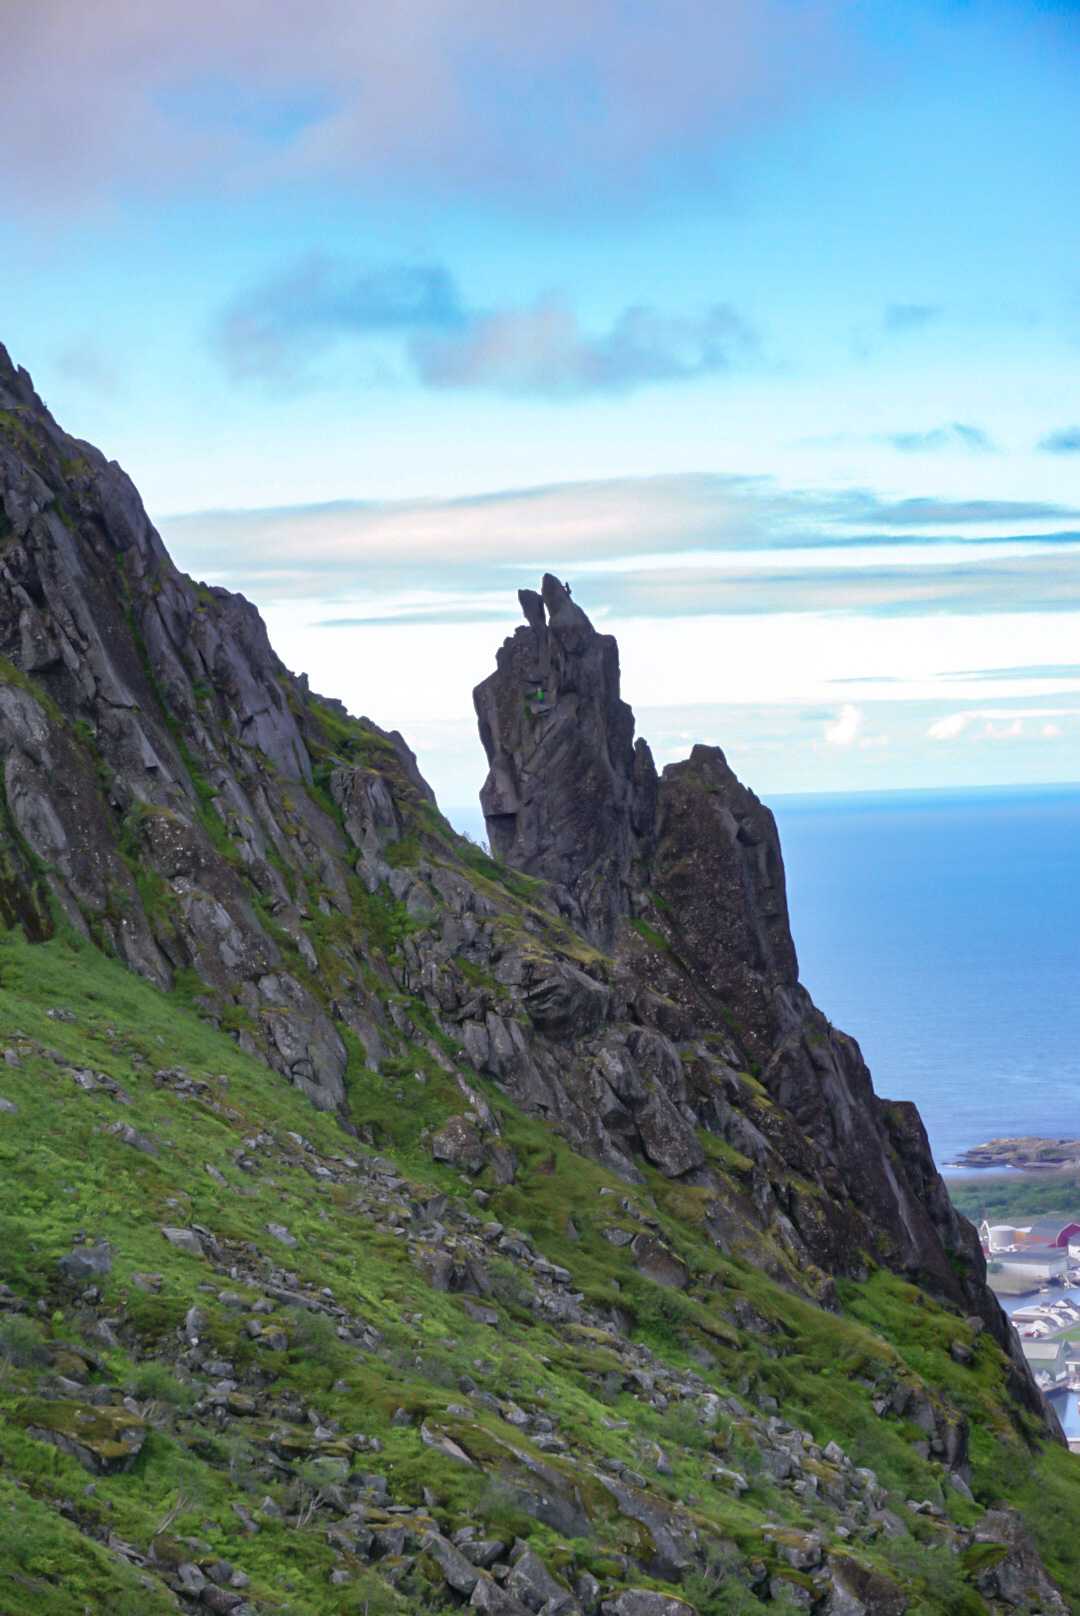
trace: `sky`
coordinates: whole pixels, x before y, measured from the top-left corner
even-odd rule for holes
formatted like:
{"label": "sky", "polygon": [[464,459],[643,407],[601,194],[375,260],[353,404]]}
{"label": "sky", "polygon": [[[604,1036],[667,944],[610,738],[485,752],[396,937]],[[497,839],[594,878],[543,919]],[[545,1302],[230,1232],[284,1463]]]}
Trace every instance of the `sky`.
{"label": "sky", "polygon": [[285,662],[354,710],[405,731],[445,807],[464,816],[484,773],[470,693],[519,619],[515,590],[554,569],[621,649],[624,690],[661,765],[707,740],[762,794],[1076,781],[1080,772],[1080,5],[1020,0],[626,0],[336,0],[0,0],[0,337],[64,425],[125,465],[181,567],[254,599]]}

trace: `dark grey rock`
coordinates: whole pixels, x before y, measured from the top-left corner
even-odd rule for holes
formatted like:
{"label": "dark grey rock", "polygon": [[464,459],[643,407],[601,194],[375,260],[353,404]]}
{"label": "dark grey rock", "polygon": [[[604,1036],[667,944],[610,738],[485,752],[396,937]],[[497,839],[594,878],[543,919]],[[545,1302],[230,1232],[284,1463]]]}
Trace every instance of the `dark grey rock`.
{"label": "dark grey rock", "polygon": [[658,1284],[671,1288],[684,1289],[689,1282],[689,1272],[685,1264],[658,1239],[654,1236],[643,1233],[633,1238],[632,1247],[636,1268],[647,1278]]}
{"label": "dark grey rock", "polygon": [[467,1597],[475,1587],[479,1578],[479,1570],[464,1553],[438,1532],[431,1531],[424,1534],[422,1548],[437,1561],[441,1568],[446,1582],[454,1591]]}
{"label": "dark grey rock", "polygon": [[562,1597],[566,1592],[554,1579],[538,1555],[528,1548],[516,1561],[505,1585],[506,1592],[518,1600],[531,1611],[538,1612],[549,1599]]}
{"label": "dark grey rock", "polygon": [[628,1588],[611,1598],[602,1602],[600,1606],[602,1616],[696,1616],[694,1607],[682,1599],[656,1590]]}
{"label": "dark grey rock", "polygon": [[460,1116],[453,1116],[432,1138],[432,1149],[435,1159],[464,1172],[474,1173],[480,1170],[484,1162],[484,1151],[482,1142],[476,1130]]}
{"label": "dark grey rock", "polygon": [[74,1283],[84,1283],[107,1276],[112,1270],[113,1248],[104,1242],[91,1245],[86,1245],[74,1248],[71,1253],[59,1259],[57,1266],[63,1276]]}
{"label": "dark grey rock", "polygon": [[[599,634],[557,579],[545,574],[541,596],[525,589],[518,593],[527,621],[498,651],[497,672],[473,691],[480,734],[491,767],[480,796],[492,848],[516,867],[562,888],[569,908],[595,943],[609,943],[618,917],[630,911],[626,880],[635,849],[634,804],[648,793],[636,783],[633,712],[620,699],[618,649],[612,636]],[[643,766],[644,775],[655,779],[655,771]]]}
{"label": "dark grey rock", "polygon": [[1019,1516],[1010,1511],[997,1509],[988,1511],[974,1529],[975,1544],[1002,1545],[1007,1548],[1006,1556],[975,1576],[976,1586],[985,1597],[1001,1600],[1012,1608],[1029,1607],[1043,1611],[1065,1612],[1068,1608],[1057,1586],[1047,1573],[1030,1532]]}

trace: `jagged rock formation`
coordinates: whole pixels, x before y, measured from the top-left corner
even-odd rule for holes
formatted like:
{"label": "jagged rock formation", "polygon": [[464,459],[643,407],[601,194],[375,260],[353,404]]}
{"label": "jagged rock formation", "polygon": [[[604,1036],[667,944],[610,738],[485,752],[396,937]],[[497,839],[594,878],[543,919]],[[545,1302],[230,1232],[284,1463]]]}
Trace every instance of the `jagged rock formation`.
{"label": "jagged rock formation", "polygon": [[[952,1208],[914,1106],[878,1099],[856,1043],[831,1027],[799,982],[775,821],[711,746],[658,773],[619,690],[618,651],[551,577],[521,596],[525,619],[474,696],[490,771],[481,796],[497,862],[454,836],[403,739],[311,692],[275,658],[257,610],[240,596],[194,583],[173,566],[126,475],[91,446],[68,438],[0,348],[0,917],[36,942],[70,926],[281,1075],[352,1135],[376,1146],[369,1119],[349,1098],[382,1069],[391,1083],[443,1082],[454,1099],[424,1136],[427,1166],[476,1187],[476,1206],[519,1192],[526,1164],[507,1134],[507,1111],[558,1155],[588,1158],[621,1182],[591,1238],[632,1283],[685,1303],[683,1345],[705,1374],[764,1338],[769,1362],[789,1352],[798,1327],[769,1321],[732,1280],[741,1272],[838,1331],[841,1292],[886,1269],[921,1288],[965,1363],[991,1348],[1008,1387],[995,1411],[1021,1441],[1061,1437],[993,1295],[974,1231]],[[304,1164],[343,1215],[397,1236],[435,1295],[459,1297],[471,1325],[496,1326],[488,1246],[527,1275],[533,1315],[577,1351],[601,1352],[616,1383],[661,1412],[670,1397],[698,1399],[703,1422],[718,1416],[709,1381],[634,1344],[632,1303],[614,1283],[590,1299],[524,1237],[405,1180],[391,1161],[285,1145],[261,1118],[233,1154],[245,1173]],[[692,1516],[646,1497],[636,1472],[569,1455],[550,1425],[533,1430],[557,1464],[512,1450],[516,1507],[571,1537],[599,1521],[598,1486],[651,1549],[619,1551],[625,1572],[673,1582],[703,1561]],[[458,1596],[501,1615],[686,1616],[679,1600],[635,1586],[604,1600],[592,1574],[554,1596],[521,1544],[501,1581],[477,1575],[417,1506],[410,1532]],[[894,1532],[874,1477],[779,1416],[773,1395],[758,1392],[763,1417],[727,1406],[770,1476],[849,1512],[869,1538]],[[890,1347],[858,1383],[955,1493],[972,1483],[968,1417],[953,1395],[909,1371]],[[757,1594],[835,1616],[905,1608],[895,1581],[795,1533],[785,1574],[747,1573]],[[318,1311],[329,1292],[309,1270],[303,1291],[252,1245],[167,1223],[169,1244],[278,1304]],[[1022,1528],[1003,1517],[988,1526],[987,1598],[1053,1591]],[[437,1400],[421,1440],[448,1463],[491,1464],[489,1435]],[[169,1151],[138,1109],[109,1136],[164,1172]],[[182,1100],[207,1101],[213,1078],[163,1066],[153,1082]],[[81,1094],[132,1102],[116,1081],[73,1063],[64,1067]],[[327,1309],[350,1350],[373,1347],[360,1321],[335,1304]],[[55,1050],[18,1033],[9,1064],[61,1062]],[[251,1397],[231,1384],[212,1406],[248,1416],[264,1382],[253,1373]],[[197,1309],[183,1317],[183,1366],[202,1365]],[[263,1226],[301,1268],[307,1253],[278,1217]],[[84,1284],[88,1249],[79,1245],[60,1270],[66,1285]],[[390,1515],[373,1549],[397,1563],[402,1551]],[[204,1577],[175,1591],[219,1609]],[[712,1481],[746,1490],[746,1478],[720,1465]],[[292,1097],[261,1073],[268,1108]],[[282,1467],[299,1448],[292,1435],[274,1448]],[[349,1513],[349,1555],[366,1531]],[[32,1429],[60,1431],[36,1405]]]}
{"label": "jagged rock formation", "polygon": [[617,917],[630,909],[630,873],[641,835],[651,829],[655,797],[655,766],[644,742],[634,748],[634,715],[620,697],[618,649],[613,636],[599,635],[559,581],[546,574],[540,596],[528,589],[518,592],[527,622],[498,652],[498,671],[474,691],[474,702],[490,770],[480,796],[492,849],[513,865],[554,885],[567,913],[601,947],[610,940]]}
{"label": "jagged rock formation", "polygon": [[[870,1249],[916,1281],[974,1310],[1005,1344],[1011,1334],[985,1284],[985,1265],[975,1231],[952,1207],[914,1106],[878,1099],[856,1042],[832,1028],[801,986],[788,920],[782,857],[774,817],[734,775],[718,747],[695,746],[689,759],[656,773],[646,741],[634,738],[634,715],[620,697],[617,648],[611,636],[599,635],[556,578],[546,575],[540,593],[519,592],[526,623],[499,649],[496,672],[473,692],[481,737],[491,767],[480,797],[494,848],[524,873],[547,880],[558,909],[609,949],[623,1004],[605,1011],[609,1031],[594,1040],[590,1070],[571,1065],[550,1076],[549,1110],[567,1117],[566,1094],[595,1150],[631,1178],[635,1150],[672,1175],[709,1183],[696,1129],[714,1131],[756,1163],[776,1242],[799,1273],[820,1276],[818,1299],[828,1298],[828,1276],[858,1271]],[[712,1209],[718,1239],[737,1239],[754,1214],[717,1196]],[[1018,1377],[1027,1375],[1016,1347]]]}

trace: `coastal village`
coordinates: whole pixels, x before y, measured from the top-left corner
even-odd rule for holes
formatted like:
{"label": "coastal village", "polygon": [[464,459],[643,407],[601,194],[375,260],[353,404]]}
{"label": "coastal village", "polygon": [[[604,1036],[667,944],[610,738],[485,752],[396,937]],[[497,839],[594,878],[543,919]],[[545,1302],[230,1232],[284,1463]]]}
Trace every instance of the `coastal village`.
{"label": "coastal village", "polygon": [[[1038,1384],[1047,1392],[1064,1390],[1080,1392],[1080,1218],[1059,1215],[1023,1224],[980,1224],[979,1233],[988,1268],[988,1283],[1005,1304]],[[1080,1447],[1080,1441],[1073,1439],[1069,1446]],[[1008,1303],[1014,1297],[1019,1305]]]}

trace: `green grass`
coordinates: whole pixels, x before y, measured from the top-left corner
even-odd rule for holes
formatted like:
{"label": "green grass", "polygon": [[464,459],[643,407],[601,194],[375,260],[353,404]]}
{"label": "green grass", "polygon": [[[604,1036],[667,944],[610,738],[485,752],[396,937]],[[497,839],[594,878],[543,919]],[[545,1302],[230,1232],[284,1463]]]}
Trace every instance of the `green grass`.
{"label": "green grass", "polygon": [[1034,1221],[1060,1212],[1071,1218],[1080,1212],[1080,1170],[1068,1169],[1038,1175],[1028,1174],[1021,1176],[988,1174],[949,1182],[949,1195],[957,1209],[973,1221],[1008,1222],[1027,1219]]}
{"label": "green grass", "polygon": [[[193,1393],[173,1375],[167,1353],[190,1306],[206,1309],[210,1343],[242,1368],[257,1358],[237,1316],[198,1285],[221,1282],[209,1263],[166,1244],[159,1223],[201,1224],[225,1242],[250,1242],[370,1321],[384,1335],[381,1351],[359,1358],[317,1317],[278,1310],[288,1350],[263,1356],[277,1394],[315,1397],[324,1416],[381,1438],[385,1451],[362,1462],[391,1476],[395,1499],[419,1504],[424,1486],[435,1489],[446,1530],[471,1520],[533,1540],[554,1566],[562,1554],[579,1566],[633,1548],[630,1529],[584,1472],[595,1538],[570,1544],[520,1511],[495,1469],[468,1471],[422,1448],[415,1429],[389,1425],[398,1406],[444,1421],[463,1372],[528,1409],[554,1409],[582,1457],[647,1467],[658,1497],[695,1497],[702,1528],[743,1556],[761,1554],[765,1520],[808,1524],[807,1509],[767,1477],[737,1420],[707,1431],[676,1404],[660,1412],[631,1394],[610,1337],[585,1330],[559,1331],[536,1319],[519,1269],[492,1260],[499,1334],[471,1321],[457,1297],[433,1292],[409,1260],[405,1242],[357,1217],[347,1187],[319,1185],[299,1159],[249,1176],[233,1160],[253,1132],[300,1133],[326,1161],[357,1149],[331,1119],[195,1015],[183,994],[166,996],[69,934],[34,948],[16,931],[0,934],[0,1048],[20,1031],[63,1056],[0,1068],[0,1092],[20,1109],[0,1116],[0,1278],[36,1307],[1,1332],[0,1563],[14,1593],[0,1580],[0,1612],[47,1583],[48,1609],[157,1609],[150,1595],[85,1533],[97,1522],[143,1548],[173,1505],[184,1505],[169,1533],[195,1535],[248,1571],[254,1598],[268,1610],[355,1612],[358,1594],[378,1611],[402,1607],[373,1572],[337,1590],[328,1581],[335,1559],[320,1530],[287,1520],[246,1541],[231,1505],[276,1489],[257,1475],[258,1443],[242,1429],[180,1441]],[[1025,1507],[1049,1567],[1077,1597],[1080,1569],[1068,1522],[1080,1499],[1072,1456],[1031,1441],[1007,1411],[1005,1359],[984,1337],[970,1371],[952,1362],[948,1345],[967,1330],[962,1321],[884,1271],[843,1289],[844,1316],[827,1314],[710,1243],[698,1192],[668,1182],[647,1166],[645,1189],[628,1189],[477,1077],[520,1164],[515,1185],[491,1191],[490,1217],[529,1233],[547,1257],[568,1267],[591,1307],[622,1310],[638,1339],[679,1367],[706,1347],[716,1390],[776,1396],[786,1417],[875,1470],[899,1511],[908,1496],[938,1498],[960,1524],[1003,1495]],[[71,1458],[30,1438],[19,1424],[47,1367],[36,1355],[76,1350],[84,1340],[77,1308],[55,1306],[54,1267],[80,1230],[109,1241],[117,1252],[102,1302],[123,1324],[127,1349],[97,1347],[113,1382],[156,1404],[155,1426],[132,1473],[102,1478],[84,1500],[86,1476]],[[438,1191],[471,1200],[458,1176],[430,1159],[429,1134],[464,1103],[458,1086],[419,1042],[405,1043],[381,1076],[367,1069],[349,1033],[351,1116],[422,1196]],[[873,1389],[904,1375],[943,1389],[971,1420],[976,1507],[941,1486],[941,1471],[914,1451],[912,1427],[872,1411]],[[920,1589],[918,1609],[948,1613],[972,1608],[967,1573],[913,1535],[903,1565],[880,1539],[863,1558]],[[627,1198],[693,1270],[687,1292],[663,1291],[640,1277],[629,1253],[603,1238]],[[738,1608],[733,1577],[719,1565],[686,1590],[707,1616]],[[528,1451],[529,1441],[480,1408],[468,1440],[505,1465],[506,1443]],[[716,1442],[752,1484],[741,1501],[702,1479]],[[156,1067],[178,1065],[211,1083],[204,1100],[184,1100],[152,1079]],[[78,1088],[64,1064],[108,1074],[132,1096],[130,1107]],[[157,1159],[138,1154],[108,1130],[120,1119],[161,1141]],[[730,1319],[734,1299],[752,1303],[773,1333],[751,1336]],[[295,1252],[274,1250],[263,1225],[283,1221],[300,1242]],[[5,1499],[10,1493],[29,1528],[5,1547]],[[713,1166],[737,1180],[749,1164],[717,1147]],[[654,1446],[663,1450],[675,1474],[664,1480],[649,1469]],[[158,1294],[138,1290],[134,1275],[161,1274]],[[53,1004],[75,1012],[75,1025],[46,1017]]]}

